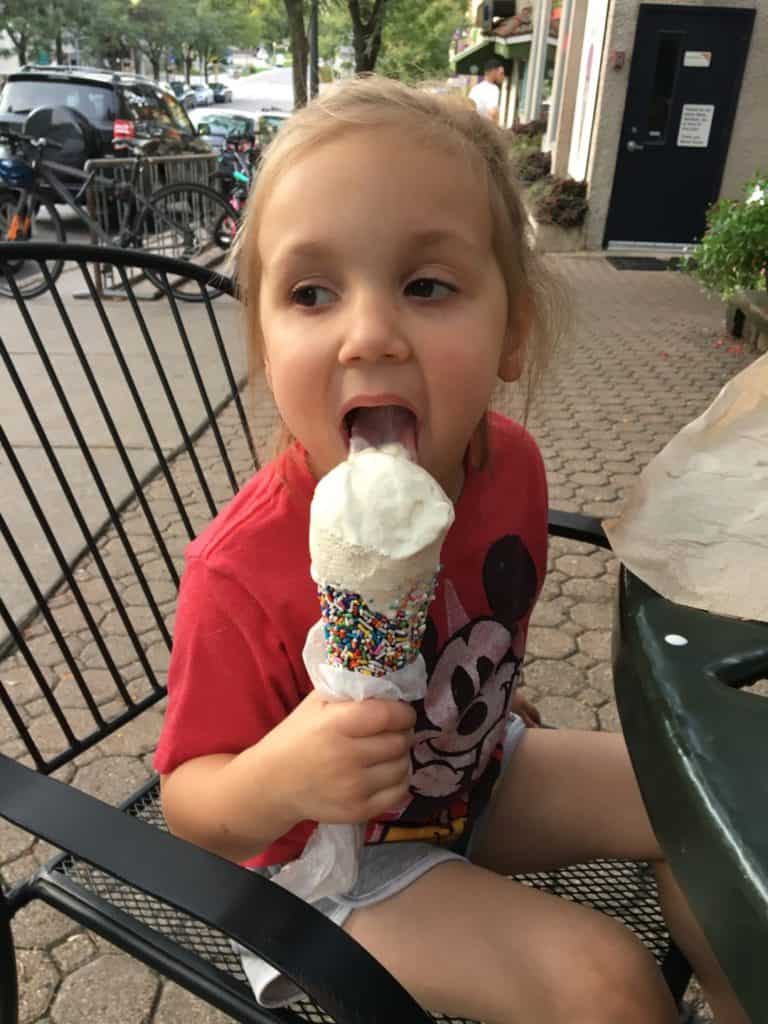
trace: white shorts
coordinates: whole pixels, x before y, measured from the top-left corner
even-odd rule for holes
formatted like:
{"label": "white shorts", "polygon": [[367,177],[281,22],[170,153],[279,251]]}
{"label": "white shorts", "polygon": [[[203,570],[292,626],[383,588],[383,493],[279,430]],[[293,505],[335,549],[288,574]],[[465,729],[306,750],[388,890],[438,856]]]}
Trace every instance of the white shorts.
{"label": "white shorts", "polygon": [[[471,862],[474,839],[481,834],[487,808],[480,814],[463,855],[449,848],[425,842],[402,842],[377,844],[361,847],[358,879],[350,891],[333,899],[324,898],[313,902],[314,906],[341,927],[353,910],[378,903],[400,892],[438,864],[452,860]],[[304,995],[296,985],[265,961],[237,944],[233,944],[240,956],[244,970],[258,1003],[267,1008],[286,1006]],[[512,755],[526,728],[519,716],[511,715],[505,736],[500,771],[500,776],[506,769]],[[278,872],[281,865],[275,865],[260,872],[270,877]]]}

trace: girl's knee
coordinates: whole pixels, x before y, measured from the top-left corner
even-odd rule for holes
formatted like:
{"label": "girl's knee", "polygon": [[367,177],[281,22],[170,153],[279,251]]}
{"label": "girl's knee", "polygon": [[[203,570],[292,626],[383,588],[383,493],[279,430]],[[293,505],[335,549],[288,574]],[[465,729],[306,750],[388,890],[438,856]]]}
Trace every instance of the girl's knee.
{"label": "girl's knee", "polygon": [[559,992],[557,1012],[554,1019],[572,1024],[673,1024],[677,1019],[674,1003],[655,960],[639,940],[623,926],[616,924],[605,938],[585,946]]}

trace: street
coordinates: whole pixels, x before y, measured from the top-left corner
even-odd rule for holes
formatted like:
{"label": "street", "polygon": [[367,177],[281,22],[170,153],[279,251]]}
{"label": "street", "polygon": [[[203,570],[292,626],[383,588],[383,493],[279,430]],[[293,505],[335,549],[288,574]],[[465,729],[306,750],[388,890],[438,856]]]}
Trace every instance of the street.
{"label": "street", "polygon": [[233,104],[219,104],[206,108],[196,108],[196,110],[206,110],[219,109],[223,111],[234,108],[256,112],[270,108],[275,108],[290,111],[293,106],[292,68],[279,68],[275,67],[257,74],[239,78],[228,75],[219,75],[218,80],[233,90]]}

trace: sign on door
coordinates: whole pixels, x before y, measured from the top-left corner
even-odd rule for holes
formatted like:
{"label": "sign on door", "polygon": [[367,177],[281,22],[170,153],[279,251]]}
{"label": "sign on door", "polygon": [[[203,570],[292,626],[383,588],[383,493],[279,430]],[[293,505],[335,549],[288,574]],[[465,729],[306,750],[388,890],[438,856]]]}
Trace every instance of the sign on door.
{"label": "sign on door", "polygon": [[677,140],[677,147],[704,148],[708,146],[715,105],[707,104],[683,104]]}

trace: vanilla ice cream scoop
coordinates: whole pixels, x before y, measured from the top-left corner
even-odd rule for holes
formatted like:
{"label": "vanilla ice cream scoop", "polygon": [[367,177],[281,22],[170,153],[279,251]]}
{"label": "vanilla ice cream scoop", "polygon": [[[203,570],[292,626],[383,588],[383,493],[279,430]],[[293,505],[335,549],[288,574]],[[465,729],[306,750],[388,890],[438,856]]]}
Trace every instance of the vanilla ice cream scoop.
{"label": "vanilla ice cream scoop", "polygon": [[401,667],[418,655],[439,568],[441,546],[454,518],[454,507],[440,486],[423,468],[411,461],[401,444],[387,444],[354,452],[319,482],[311,505],[310,528],[311,575],[318,585],[330,663],[377,676]]}
{"label": "vanilla ice cream scoop", "polygon": [[311,508],[310,535],[311,572],[314,581],[356,592],[372,607],[384,612],[409,584],[429,580],[437,571],[442,543],[454,519],[453,505],[437,482],[422,468],[409,460],[403,448],[394,444],[353,454],[318,483]]}

